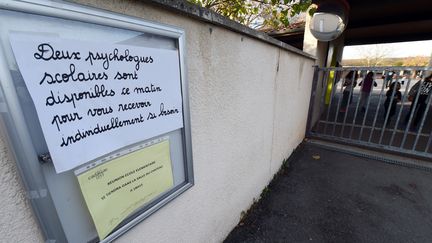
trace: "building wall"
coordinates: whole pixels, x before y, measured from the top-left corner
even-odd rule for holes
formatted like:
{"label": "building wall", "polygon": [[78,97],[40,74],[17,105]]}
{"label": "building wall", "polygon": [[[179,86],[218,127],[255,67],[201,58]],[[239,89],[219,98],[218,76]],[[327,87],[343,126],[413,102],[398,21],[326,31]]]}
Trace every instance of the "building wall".
{"label": "building wall", "polygon": [[[90,0],[76,0],[77,3],[183,28],[186,32],[186,67],[189,86],[195,185],[183,194],[119,238],[118,242],[221,242],[239,221],[242,211],[246,211],[279,169],[282,163],[303,140],[305,131],[310,95],[314,60],[309,57],[214,24],[181,15],[166,9],[140,1]],[[0,185],[0,190],[7,196],[7,200],[1,200],[0,219],[2,242],[35,242],[42,241],[41,234],[35,221],[16,171],[16,166],[10,158],[4,139],[0,139],[0,174],[5,176]]]}
{"label": "building wall", "polygon": [[31,208],[30,202],[28,201],[24,187],[18,173],[16,165],[6,140],[5,128],[0,120],[0,192],[1,196],[0,205],[0,242],[43,242],[43,238]]}

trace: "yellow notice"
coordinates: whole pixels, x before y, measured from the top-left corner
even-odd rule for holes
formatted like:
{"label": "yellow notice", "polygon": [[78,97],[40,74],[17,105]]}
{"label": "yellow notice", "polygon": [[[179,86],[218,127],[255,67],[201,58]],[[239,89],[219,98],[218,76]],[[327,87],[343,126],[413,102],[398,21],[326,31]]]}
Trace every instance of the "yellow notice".
{"label": "yellow notice", "polygon": [[128,154],[96,167],[85,172],[77,176],[83,195],[97,230],[100,240],[104,239],[111,231],[133,212],[168,189],[173,186],[173,178],[169,146],[169,141],[167,140],[159,143]]}

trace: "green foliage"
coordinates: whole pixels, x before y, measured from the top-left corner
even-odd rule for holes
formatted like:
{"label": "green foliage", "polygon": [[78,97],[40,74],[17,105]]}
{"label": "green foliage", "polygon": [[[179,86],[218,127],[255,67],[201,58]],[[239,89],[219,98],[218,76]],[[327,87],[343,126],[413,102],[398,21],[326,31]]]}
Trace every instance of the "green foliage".
{"label": "green foliage", "polygon": [[264,198],[270,191],[270,190],[267,185],[262,191],[260,195],[260,198]]}
{"label": "green foliage", "polygon": [[203,7],[208,8],[220,14],[247,26],[254,28],[263,28],[263,27],[275,29],[288,26],[290,23],[290,18],[302,12],[306,12],[311,4],[312,0],[188,0],[188,1]]}

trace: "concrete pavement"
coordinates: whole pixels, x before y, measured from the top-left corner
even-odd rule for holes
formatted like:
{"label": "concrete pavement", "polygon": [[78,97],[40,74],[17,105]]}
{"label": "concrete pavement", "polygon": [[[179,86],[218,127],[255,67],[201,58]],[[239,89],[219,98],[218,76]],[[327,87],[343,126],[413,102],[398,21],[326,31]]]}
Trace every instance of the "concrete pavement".
{"label": "concrete pavement", "polygon": [[261,200],[255,204],[241,223],[226,238],[225,243],[238,242],[432,242],[432,173],[424,170],[389,164],[374,160],[328,150],[316,145],[307,143],[292,155],[289,161],[289,167],[283,169],[280,174],[269,186]]}

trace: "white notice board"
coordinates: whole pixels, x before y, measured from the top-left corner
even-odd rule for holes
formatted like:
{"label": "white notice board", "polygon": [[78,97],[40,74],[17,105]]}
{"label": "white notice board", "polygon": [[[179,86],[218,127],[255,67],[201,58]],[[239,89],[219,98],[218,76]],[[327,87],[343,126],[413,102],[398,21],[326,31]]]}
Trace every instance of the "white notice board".
{"label": "white notice board", "polygon": [[[178,129],[183,127],[182,102],[178,51],[172,50],[89,42],[58,38],[45,38],[37,35],[17,33],[10,33],[10,42],[21,74],[36,108],[41,127],[54,165],[58,173],[69,170],[116,150],[143,140]],[[80,155],[77,161],[76,154]]]}
{"label": "white notice board", "polygon": [[[185,77],[185,31],[179,28],[63,2],[40,0],[36,3],[5,0],[0,2],[0,24],[0,50],[0,123],[5,129],[31,204],[47,242],[110,242],[175,198],[193,185],[192,153],[189,114],[187,81]],[[114,205],[121,199],[126,210],[121,210],[119,220],[98,232],[95,226],[107,222],[97,214],[91,215],[89,210],[100,208],[102,202],[97,198],[87,197],[85,191],[104,193],[98,196],[111,195],[110,200],[103,200],[105,207]],[[104,188],[98,186],[102,170],[105,180],[116,181]],[[73,173],[80,168],[87,168],[89,176]],[[136,201],[130,200],[121,193],[133,196]],[[152,146],[163,140],[163,147]],[[135,148],[140,148],[138,153],[131,153]],[[114,193],[110,192],[116,188],[121,188]],[[133,201],[133,208],[128,204]]]}

